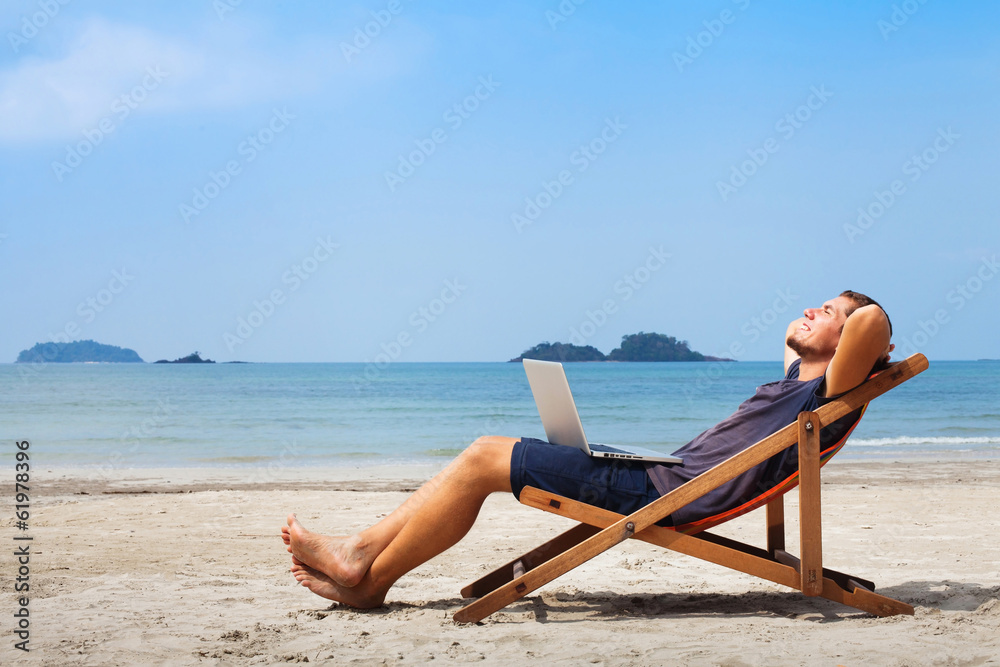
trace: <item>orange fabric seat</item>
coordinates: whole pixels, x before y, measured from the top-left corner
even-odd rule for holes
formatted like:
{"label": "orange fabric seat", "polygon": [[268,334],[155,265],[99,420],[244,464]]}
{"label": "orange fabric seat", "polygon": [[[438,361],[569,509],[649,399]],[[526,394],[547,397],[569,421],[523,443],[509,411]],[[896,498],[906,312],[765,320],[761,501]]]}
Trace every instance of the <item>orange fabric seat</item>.
{"label": "orange fabric seat", "polygon": [[[758,496],[734,508],[700,520],[673,527],[670,529],[686,534],[691,535],[716,526],[766,505],[769,502],[795,488],[799,482],[799,472],[797,470],[787,478]],[[820,452],[820,463],[821,467],[843,448],[851,434],[863,416],[867,408],[867,403],[858,418],[839,441]]]}

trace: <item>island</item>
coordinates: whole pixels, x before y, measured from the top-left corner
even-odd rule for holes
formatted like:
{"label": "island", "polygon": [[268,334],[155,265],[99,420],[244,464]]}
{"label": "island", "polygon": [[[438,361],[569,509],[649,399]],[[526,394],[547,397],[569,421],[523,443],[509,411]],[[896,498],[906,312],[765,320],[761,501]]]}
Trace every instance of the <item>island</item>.
{"label": "island", "polygon": [[533,359],[551,361],[582,362],[597,361],[606,361],[606,355],[592,346],[580,346],[571,344],[543,342],[525,351],[519,356],[509,361],[518,362],[524,359]]}
{"label": "island", "polygon": [[156,361],[155,364],[180,364],[203,363],[213,364],[217,362],[209,359],[202,359],[197,350],[191,354],[171,361],[165,360],[165,359]]}
{"label": "island", "polygon": [[143,363],[143,359],[132,349],[98,343],[92,340],[85,340],[61,343],[53,342],[35,344],[31,349],[20,351],[15,363],[95,363]]}
{"label": "island", "polygon": [[657,333],[640,332],[623,336],[620,346],[606,355],[592,346],[582,346],[570,344],[544,342],[529,349],[509,361],[519,362],[525,359],[566,362],[592,361],[655,362],[684,361],[722,361],[729,362],[735,360],[707,355],[691,350],[687,341],[679,341],[675,337]]}

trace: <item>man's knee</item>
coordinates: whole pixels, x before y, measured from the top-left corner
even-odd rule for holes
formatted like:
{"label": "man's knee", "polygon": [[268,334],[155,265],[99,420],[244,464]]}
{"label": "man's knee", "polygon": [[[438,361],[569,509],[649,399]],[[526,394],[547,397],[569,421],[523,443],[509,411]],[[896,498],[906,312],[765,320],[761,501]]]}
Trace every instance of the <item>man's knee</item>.
{"label": "man's knee", "polygon": [[481,436],[474,441],[463,453],[464,456],[481,460],[489,461],[499,457],[505,457],[509,459],[510,452],[517,439],[500,436]]}
{"label": "man's knee", "polygon": [[517,439],[503,436],[484,436],[476,439],[463,453],[462,457],[468,465],[473,474],[493,477],[509,483],[510,461],[513,446]]}

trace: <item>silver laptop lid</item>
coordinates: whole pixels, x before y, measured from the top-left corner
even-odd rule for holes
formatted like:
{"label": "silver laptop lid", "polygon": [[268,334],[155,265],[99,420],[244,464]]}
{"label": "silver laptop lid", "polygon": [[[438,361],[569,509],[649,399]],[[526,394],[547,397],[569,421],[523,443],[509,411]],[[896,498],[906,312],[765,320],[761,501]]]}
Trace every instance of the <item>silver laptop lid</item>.
{"label": "silver laptop lid", "polygon": [[574,447],[591,455],[588,443],[562,364],[554,362],[524,359],[523,364],[546,435],[548,442],[555,444]]}

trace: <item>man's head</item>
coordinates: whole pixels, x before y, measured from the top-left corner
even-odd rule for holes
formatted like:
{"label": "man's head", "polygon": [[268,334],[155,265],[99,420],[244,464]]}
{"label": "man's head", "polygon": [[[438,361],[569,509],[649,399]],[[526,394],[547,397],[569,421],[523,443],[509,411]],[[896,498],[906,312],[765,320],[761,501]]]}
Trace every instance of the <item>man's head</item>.
{"label": "man's head", "polygon": [[[803,313],[804,317],[797,321],[800,325],[787,337],[786,344],[804,360],[831,360],[839,343],[841,334],[848,317],[859,308],[873,304],[882,307],[870,297],[847,289],[835,298],[827,301],[820,308],[807,308]],[[891,322],[889,326],[891,336]]]}

